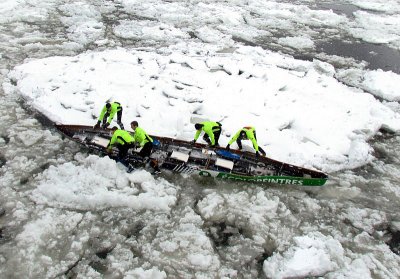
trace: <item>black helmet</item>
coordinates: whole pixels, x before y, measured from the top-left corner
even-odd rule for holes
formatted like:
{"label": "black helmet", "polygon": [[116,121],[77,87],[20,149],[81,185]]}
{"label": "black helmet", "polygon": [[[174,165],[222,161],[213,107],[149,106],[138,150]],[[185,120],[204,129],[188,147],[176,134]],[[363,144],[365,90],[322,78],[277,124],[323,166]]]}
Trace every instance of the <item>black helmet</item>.
{"label": "black helmet", "polygon": [[242,130],[240,133],[240,138],[245,138],[246,136],[246,132]]}
{"label": "black helmet", "polygon": [[198,123],[197,124],[196,122],[195,127],[196,130],[200,130],[203,126],[202,124]]}
{"label": "black helmet", "polygon": [[108,101],[105,106],[106,106],[107,110],[108,109],[112,106],[111,105]]}

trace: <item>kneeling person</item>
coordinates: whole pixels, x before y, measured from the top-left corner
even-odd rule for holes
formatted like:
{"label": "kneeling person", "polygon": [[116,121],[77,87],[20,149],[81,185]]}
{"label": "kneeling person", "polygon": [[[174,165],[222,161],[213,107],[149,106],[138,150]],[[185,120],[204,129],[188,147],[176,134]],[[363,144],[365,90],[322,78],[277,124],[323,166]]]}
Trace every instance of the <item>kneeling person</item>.
{"label": "kneeling person", "polygon": [[241,140],[249,140],[251,141],[256,152],[256,156],[259,156],[259,152],[261,152],[265,157],[266,153],[259,145],[258,147],[258,145],[256,137],[256,132],[254,127],[244,127],[236,133],[229,142],[225,149],[229,150],[231,145],[235,140],[240,150],[242,149],[242,145]]}
{"label": "kneeling person", "polygon": [[119,159],[123,160],[126,156],[129,149],[134,147],[134,138],[129,132],[120,129],[114,128],[112,131],[112,137],[108,145],[107,150],[109,152],[111,152],[113,146],[117,147],[119,151],[118,158]]}

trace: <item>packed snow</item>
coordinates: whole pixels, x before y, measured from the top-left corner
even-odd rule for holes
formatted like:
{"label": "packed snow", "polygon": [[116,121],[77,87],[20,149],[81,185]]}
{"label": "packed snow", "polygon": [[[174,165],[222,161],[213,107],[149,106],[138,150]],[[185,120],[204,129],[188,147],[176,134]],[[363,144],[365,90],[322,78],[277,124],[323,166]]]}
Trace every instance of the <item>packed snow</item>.
{"label": "packed snow", "polygon": [[[318,8],[319,1],[198,1],[122,0],[116,1],[10,0],[0,3],[0,58],[2,89],[0,114],[3,125],[0,129],[1,196],[0,201],[0,277],[11,278],[99,277],[132,278],[301,278],[310,276],[329,278],[400,278],[400,258],[389,236],[399,231],[400,218],[397,212],[399,195],[398,145],[400,126],[400,74],[386,69],[370,70],[365,62],[346,57],[319,55],[328,59],[300,60],[268,48],[303,53],[315,53],[319,43],[330,39],[351,40],[383,45],[394,50],[400,50],[399,1],[341,1],[343,11],[351,6],[351,14]],[[144,169],[126,173],[125,167],[106,157],[91,155],[35,118],[37,111],[56,123],[94,125],[106,100],[122,103],[124,127],[134,120],[150,134],[193,140],[195,121],[209,120],[221,122],[223,130],[220,143],[223,147],[239,128],[249,125],[256,126],[258,142],[270,158],[327,172],[331,178],[325,187],[317,189],[198,180],[192,177],[165,174],[156,178]],[[383,149],[374,141],[388,132],[393,133],[393,144]],[[251,151],[251,144],[244,141],[244,148]],[[367,172],[366,177],[357,174],[357,169]]]}
{"label": "packed snow", "polygon": [[[221,122],[223,129],[220,145],[226,145],[232,135],[243,126],[256,126],[259,145],[266,150],[268,157],[294,164],[320,169],[327,172],[355,168],[366,164],[373,159],[368,141],[382,128],[395,132],[400,130],[400,115],[369,94],[357,89],[343,85],[335,79],[335,69],[330,65],[319,61],[307,62],[252,47],[239,47],[232,53],[219,54],[210,50],[204,55],[196,53],[183,53],[207,48],[201,45],[192,45],[191,49],[176,51],[171,54],[161,54],[145,51],[118,49],[99,52],[89,52],[73,57],[53,57],[28,62],[15,68],[9,76],[17,85],[17,90],[38,110],[57,123],[68,124],[94,125],[106,101],[118,101],[124,106],[123,121],[125,128],[135,119],[149,134],[192,140],[195,132],[191,119],[196,118]],[[394,92],[395,84],[400,76],[390,72],[370,72],[370,79],[364,78],[364,84],[382,97],[388,96],[390,101],[400,96],[400,92]],[[378,86],[389,78],[393,81],[383,86]]]}

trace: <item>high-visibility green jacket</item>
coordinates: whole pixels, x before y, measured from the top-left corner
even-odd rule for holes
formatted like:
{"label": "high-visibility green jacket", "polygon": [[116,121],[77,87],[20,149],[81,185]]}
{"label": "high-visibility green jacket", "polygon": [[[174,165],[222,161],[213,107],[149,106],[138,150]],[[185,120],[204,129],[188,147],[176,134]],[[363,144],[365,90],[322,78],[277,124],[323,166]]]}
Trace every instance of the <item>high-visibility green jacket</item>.
{"label": "high-visibility green jacket", "polygon": [[244,131],[246,135],[246,138],[243,140],[251,140],[252,143],[255,150],[258,151],[259,149],[257,142],[257,141],[254,135],[255,129],[254,127],[244,127],[236,133],[229,142],[228,144],[230,145],[239,138],[241,132]]}
{"label": "high-visibility green jacket", "polygon": [[113,135],[109,143],[108,147],[111,148],[116,144],[123,145],[128,143],[129,144],[134,142],[134,138],[128,131],[117,129],[119,130],[114,131]]}
{"label": "high-visibility green jacket", "polygon": [[153,140],[142,128],[138,127],[135,129],[134,138],[134,142],[139,144],[143,147],[147,142],[153,142]]}
{"label": "high-visibility green jacket", "polygon": [[198,130],[197,131],[194,138],[197,142],[197,140],[203,130],[209,137],[212,145],[215,145],[215,141],[214,134],[215,131],[221,130],[221,126],[216,122],[208,121],[204,121],[206,122],[199,123],[203,125],[202,129]]}
{"label": "high-visibility green jacket", "polygon": [[101,112],[98,120],[101,121],[102,121],[107,111],[108,113],[109,111],[109,116],[107,121],[110,125],[115,114],[122,109],[122,107],[119,102],[114,102],[109,104],[111,104],[111,106],[108,110],[106,106],[106,104],[103,108]]}

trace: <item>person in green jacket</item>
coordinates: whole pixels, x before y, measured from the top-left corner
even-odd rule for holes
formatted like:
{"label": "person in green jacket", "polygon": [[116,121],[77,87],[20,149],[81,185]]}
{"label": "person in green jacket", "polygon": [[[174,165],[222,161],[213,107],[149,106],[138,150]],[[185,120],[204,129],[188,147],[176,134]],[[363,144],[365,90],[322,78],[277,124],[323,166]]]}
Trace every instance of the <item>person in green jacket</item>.
{"label": "person in green jacket", "polygon": [[258,145],[256,137],[256,132],[255,128],[250,126],[251,127],[244,127],[237,132],[232,138],[227,145],[226,148],[228,151],[230,148],[230,146],[235,140],[240,150],[242,149],[242,145],[241,140],[249,140],[251,141],[256,152],[256,156],[259,156],[259,152],[261,152],[265,157],[266,153],[259,145],[258,147]]}
{"label": "person in green jacket", "polygon": [[126,157],[127,154],[129,149],[134,147],[134,137],[127,131],[115,128],[112,131],[112,137],[107,147],[107,151],[110,153],[113,147],[117,147],[119,151],[118,158],[122,160]]}
{"label": "person in green jacket", "polygon": [[[131,123],[131,127],[134,132],[134,143],[138,145],[143,148],[139,151],[139,155],[144,159],[150,157],[153,147],[153,139],[146,133],[144,129],[140,128],[137,121],[132,121]],[[158,166],[158,162],[155,160],[150,160],[150,166],[154,169],[154,173],[160,173],[160,170]]]}
{"label": "person in green jacket", "polygon": [[115,114],[117,114],[117,124],[121,127],[119,128],[124,129],[124,127],[121,121],[123,108],[119,102],[113,102],[111,103],[107,101],[101,112],[97,122],[94,128],[99,128],[101,123],[101,128],[106,128],[110,125],[113,118],[114,118]]}
{"label": "person in green jacket", "polygon": [[221,130],[222,124],[218,122],[206,121],[204,122],[195,124],[195,128],[197,131],[193,140],[192,143],[195,143],[199,137],[202,131],[204,131],[204,133],[203,140],[207,142],[211,147],[218,146],[220,146],[219,145],[218,141],[221,134],[222,128]]}

